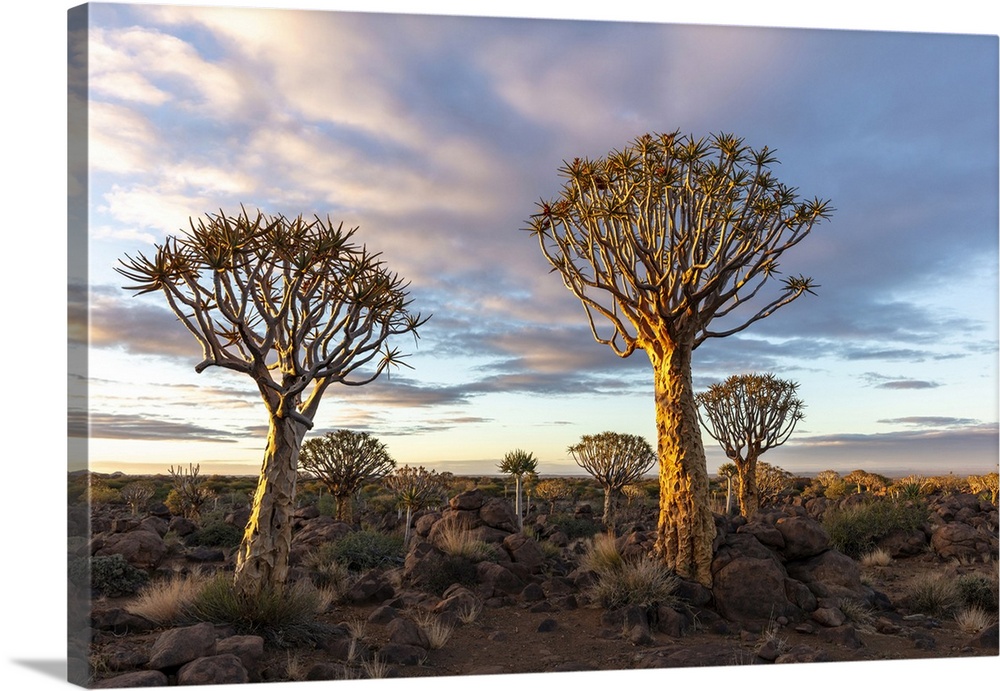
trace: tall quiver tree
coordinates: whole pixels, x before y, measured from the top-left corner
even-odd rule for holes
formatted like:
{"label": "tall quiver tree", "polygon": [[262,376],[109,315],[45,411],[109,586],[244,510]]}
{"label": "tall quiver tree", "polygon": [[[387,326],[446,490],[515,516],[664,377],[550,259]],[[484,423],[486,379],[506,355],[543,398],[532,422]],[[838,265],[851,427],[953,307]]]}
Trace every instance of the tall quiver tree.
{"label": "tall quiver tree", "polygon": [[725,513],[727,517],[731,514],[732,506],[732,494],[733,478],[738,477],[739,471],[735,464],[730,462],[721,465],[717,471],[719,476],[726,479],[727,489],[725,509]]}
{"label": "tall quiver tree", "polygon": [[825,200],[800,201],[794,189],[777,181],[768,167],[777,161],[770,149],[752,150],[740,138],[726,134],[698,139],[676,133],[642,135],[625,148],[595,160],[577,158],[558,169],[566,181],[556,200],[540,201],[528,228],[568,289],[582,301],[595,339],[623,358],[644,349],[653,367],[659,459],[660,497],[657,550],[677,575],[710,585],[714,521],[711,513],[708,475],[691,380],[692,352],[708,338],[731,336],[813,289],[810,277],[788,277],[775,284],[779,257],[806,237],[832,210]]}
{"label": "tall quiver tree", "polygon": [[537,466],[537,460],[532,453],[520,449],[516,449],[507,453],[497,467],[500,472],[512,476],[515,481],[515,512],[517,516],[519,530],[523,529],[522,485],[524,476],[536,472]]}
{"label": "tall quiver tree", "polygon": [[234,581],[239,591],[250,595],[265,587],[280,587],[286,582],[299,451],[304,435],[312,426],[321,398],[331,384],[361,385],[371,382],[404,357],[387,343],[393,336],[415,332],[425,320],[411,311],[406,282],[385,267],[379,256],[352,242],[357,228],[347,230],[327,219],[250,214],[243,208],[239,215],[211,214],[190,223],[190,229],[157,245],[152,257],[126,255],[116,269],[134,284],[125,288],[136,293],[162,292],[170,308],[202,347],[203,359],[194,369],[199,373],[213,365],[245,374],[255,382],[268,413],[269,431],[251,513],[238,553]]}
{"label": "tall quiver tree", "polygon": [[336,520],[348,522],[353,522],[353,500],[364,483],[380,478],[394,470],[396,465],[385,444],[368,433],[342,429],[305,441],[300,452],[300,464],[303,470],[320,480],[330,491],[336,501]]}
{"label": "tall quiver tree", "polygon": [[605,432],[597,434],[582,436],[579,442],[568,447],[568,451],[578,465],[594,477],[604,490],[604,504],[602,520],[605,526],[610,526],[612,517],[612,505],[615,495],[627,485],[637,481],[656,464],[657,456],[650,444],[642,436],[613,432]]}
{"label": "tall quiver tree", "polygon": [[707,433],[719,443],[726,455],[736,465],[738,480],[738,496],[741,515],[749,519],[757,512],[760,502],[757,481],[757,460],[763,453],[784,443],[791,435],[798,421],[804,417],[804,404],[796,395],[798,387],[796,382],[780,379],[771,374],[751,374],[732,375],[723,382],[710,385],[707,390],[696,395],[696,400],[705,415],[700,418]]}

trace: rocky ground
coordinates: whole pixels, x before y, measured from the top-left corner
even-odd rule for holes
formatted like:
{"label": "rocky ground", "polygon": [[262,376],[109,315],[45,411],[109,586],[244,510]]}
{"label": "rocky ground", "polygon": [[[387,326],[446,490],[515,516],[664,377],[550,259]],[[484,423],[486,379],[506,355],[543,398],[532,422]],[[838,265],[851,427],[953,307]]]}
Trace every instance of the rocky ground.
{"label": "rocky ground", "polygon": [[[284,648],[207,623],[161,628],[128,611],[134,596],[94,598],[81,638],[93,641],[88,651],[90,683],[103,687],[359,678],[372,676],[419,677],[852,661],[998,656],[997,612],[992,612],[992,624],[977,632],[962,630],[952,616],[929,616],[912,606],[913,584],[929,574],[945,574],[954,579],[977,573],[997,586],[997,507],[966,494],[932,498],[930,521],[919,529],[887,537],[881,546],[894,558],[884,566],[866,566],[834,549],[820,519],[835,503],[826,499],[794,500],[762,512],[751,523],[717,517],[713,591],[682,581],[673,602],[651,607],[601,608],[588,597],[595,575],[578,565],[585,544],[535,523],[535,540],[515,531],[510,504],[473,490],[454,497],[444,511],[426,513],[415,521],[416,536],[404,566],[367,573],[321,616],[329,633],[312,644]],[[155,514],[145,518],[94,518],[95,533],[83,549],[94,555],[120,554],[151,573],[227,568],[228,559],[218,550],[170,548],[160,544],[175,518]],[[433,596],[425,587],[447,558],[437,544],[448,528],[460,527],[497,546],[498,559],[477,563],[471,581]],[[292,558],[301,565],[304,554],[351,528],[307,510],[300,514]],[[636,524],[617,541],[623,554],[640,554],[649,548],[654,535]],[[431,614],[453,629],[439,648],[417,624]]]}

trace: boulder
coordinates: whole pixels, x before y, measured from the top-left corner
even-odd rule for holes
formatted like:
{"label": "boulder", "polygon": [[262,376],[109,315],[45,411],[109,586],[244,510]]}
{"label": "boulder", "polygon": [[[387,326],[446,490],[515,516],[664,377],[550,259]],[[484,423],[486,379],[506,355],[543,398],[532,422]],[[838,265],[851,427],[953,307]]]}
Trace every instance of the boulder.
{"label": "boulder", "polygon": [[762,544],[768,547],[780,550],[784,547],[784,539],[781,532],[771,524],[756,521],[752,521],[740,526],[736,530],[737,533],[746,533],[752,535]]}
{"label": "boulder", "polygon": [[944,524],[933,531],[930,541],[931,547],[937,555],[943,559],[960,559],[967,558],[978,559],[981,554],[989,553],[992,547],[990,537],[969,525],[959,522]]}
{"label": "boulder", "polygon": [[157,533],[146,530],[134,530],[126,533],[114,533],[106,535],[100,548],[95,552],[95,556],[110,556],[114,554],[120,554],[132,565],[138,568],[150,570],[155,568],[161,563],[167,552],[167,547],[163,539]]}
{"label": "boulder", "polygon": [[168,685],[168,677],[160,671],[152,670],[147,671],[136,671],[108,678],[94,684],[90,688],[100,689],[123,688],[158,687],[164,687]]}
{"label": "boulder", "polygon": [[831,548],[830,537],[821,524],[810,518],[797,516],[777,519],[774,527],[782,534],[784,545],[779,548],[787,561],[815,556]]}
{"label": "boulder", "polygon": [[479,511],[479,515],[483,523],[491,528],[513,533],[517,531],[517,519],[514,511],[510,503],[498,498],[488,498],[483,503]]}
{"label": "boulder", "polygon": [[149,667],[153,669],[163,670],[180,666],[199,658],[215,655],[217,634],[213,625],[206,622],[193,625],[168,630],[158,636],[152,647],[150,654]]}
{"label": "boulder", "polygon": [[428,651],[430,645],[426,633],[413,621],[405,617],[397,617],[390,621],[385,630],[390,642],[402,646],[416,646]]}
{"label": "boulder", "polygon": [[484,561],[476,564],[477,580],[482,586],[483,598],[506,595],[514,595],[520,593],[525,586],[525,582],[511,571],[500,564]]}
{"label": "boulder", "polygon": [[218,640],[216,644],[216,655],[231,654],[237,656],[248,673],[249,681],[259,681],[264,651],[264,640],[261,636],[253,635],[237,635]]}
{"label": "boulder", "polygon": [[510,556],[513,562],[523,566],[533,572],[539,570],[545,561],[545,556],[535,540],[521,533],[516,533],[505,538],[502,544],[504,549]]}
{"label": "boulder", "polygon": [[478,511],[483,505],[486,498],[482,491],[478,489],[473,489],[459,494],[449,500],[449,506],[452,510],[473,511]]}
{"label": "boulder", "polygon": [[198,528],[197,524],[188,518],[177,516],[170,519],[168,526],[168,530],[181,537],[185,537],[195,532]]}
{"label": "boulder", "polygon": [[232,684],[245,683],[249,682],[249,676],[239,657],[233,654],[224,654],[199,658],[186,664],[179,669],[177,675],[177,685],[185,685]]}
{"label": "boulder", "polygon": [[816,556],[803,560],[787,563],[786,568],[789,576],[804,583],[818,597],[835,597],[867,600],[871,592],[861,582],[861,572],[857,562],[836,550],[829,550]]}

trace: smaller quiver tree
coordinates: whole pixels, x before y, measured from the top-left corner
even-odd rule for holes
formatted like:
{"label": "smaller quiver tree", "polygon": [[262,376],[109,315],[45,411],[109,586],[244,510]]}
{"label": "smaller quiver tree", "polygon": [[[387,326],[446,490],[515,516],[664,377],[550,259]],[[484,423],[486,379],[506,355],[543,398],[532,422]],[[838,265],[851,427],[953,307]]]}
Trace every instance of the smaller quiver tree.
{"label": "smaller quiver tree", "polygon": [[796,382],[780,379],[771,374],[753,374],[732,375],[723,382],[710,385],[708,390],[695,395],[695,399],[700,408],[699,415],[702,425],[709,435],[718,442],[738,469],[740,513],[748,519],[754,515],[759,507],[760,501],[756,480],[756,464],[763,453],[784,443],[789,437],[803,414],[804,403],[796,396],[798,386]]}
{"label": "smaller quiver tree", "polygon": [[369,433],[342,429],[306,441],[302,446],[299,458],[301,468],[324,484],[336,501],[336,520],[353,522],[352,502],[354,497],[364,483],[380,478],[393,470],[396,466],[394,459],[390,456],[385,445]]}
{"label": "smaller quiver tree", "polygon": [[532,453],[520,449],[516,449],[507,453],[497,467],[502,473],[512,476],[515,482],[515,511],[517,518],[519,530],[523,529],[522,484],[524,476],[536,472],[537,460]]}
{"label": "smaller quiver tree", "polygon": [[120,495],[125,502],[130,506],[133,516],[138,515],[140,511],[144,508],[155,493],[155,486],[149,481],[142,480],[126,484],[120,491]]}
{"label": "smaller quiver tree", "polygon": [[730,516],[732,509],[732,499],[733,479],[737,477],[739,473],[736,465],[730,462],[721,465],[718,469],[719,476],[726,479],[727,485],[727,492],[725,510],[726,516]]}
{"label": "smaller quiver tree", "polygon": [[544,501],[549,502],[549,516],[553,514],[557,501],[570,496],[571,491],[566,480],[559,478],[548,478],[539,482],[535,488],[535,496]]}
{"label": "smaller quiver tree", "polygon": [[658,457],[651,445],[641,436],[614,432],[604,432],[596,435],[583,435],[578,443],[570,446],[568,450],[576,463],[594,477],[604,490],[604,507],[602,520],[607,527],[611,523],[613,496],[629,484],[637,481],[656,464]]}
{"label": "smaller quiver tree", "polygon": [[383,481],[388,490],[395,496],[398,506],[405,511],[404,548],[409,542],[412,518],[414,512],[432,505],[439,501],[444,493],[445,481],[433,470],[428,471],[423,467],[402,466],[397,468],[390,474],[385,476]]}

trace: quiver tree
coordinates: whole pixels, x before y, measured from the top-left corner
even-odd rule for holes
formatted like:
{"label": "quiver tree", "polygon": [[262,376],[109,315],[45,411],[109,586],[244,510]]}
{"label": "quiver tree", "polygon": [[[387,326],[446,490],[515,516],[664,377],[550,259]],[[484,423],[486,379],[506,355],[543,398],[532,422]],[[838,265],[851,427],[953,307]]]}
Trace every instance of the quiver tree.
{"label": "quiver tree", "polygon": [[441,499],[447,480],[437,475],[436,471],[429,471],[422,467],[403,466],[398,468],[391,474],[384,477],[383,482],[396,499],[397,506],[405,510],[404,548],[409,542],[412,518],[414,512],[432,505]]}
{"label": "quiver tree", "polygon": [[287,579],[293,508],[300,446],[315,417],[322,396],[333,382],[355,386],[371,382],[404,357],[388,343],[393,336],[415,333],[425,319],[410,311],[406,282],[386,268],[378,256],[352,241],[357,228],[347,230],[329,220],[250,215],[244,208],[237,216],[211,215],[190,223],[190,229],[157,245],[152,257],[127,255],[116,269],[133,284],[125,288],[136,293],[162,292],[171,310],[202,347],[203,359],[194,369],[200,373],[212,365],[248,375],[258,388],[268,414],[269,431],[250,517],[236,558],[235,585],[244,594],[254,594],[264,587],[281,587]]}
{"label": "quiver tree", "polygon": [[542,500],[549,502],[549,515],[553,514],[558,500],[566,498],[570,495],[570,487],[566,480],[559,478],[550,478],[539,481],[535,489],[535,496]]}
{"label": "quiver tree", "polygon": [[532,453],[520,449],[516,449],[507,453],[497,467],[500,472],[511,476],[515,482],[515,511],[517,518],[519,531],[523,528],[522,483],[525,475],[535,474],[537,466],[537,460]]}
{"label": "quiver tree", "polygon": [[756,464],[755,478],[761,505],[775,503],[787,489],[791,488],[794,479],[791,473],[779,467],[761,461]]}
{"label": "quiver tree", "polygon": [[657,456],[650,444],[642,436],[612,432],[605,432],[594,435],[583,435],[578,443],[568,447],[568,451],[578,465],[594,477],[604,490],[604,506],[602,520],[607,527],[611,522],[613,497],[626,486],[637,481],[656,464]]}
{"label": "quiver tree", "polygon": [[353,522],[352,506],[354,497],[365,483],[375,480],[393,471],[396,466],[395,460],[391,457],[384,443],[367,433],[342,429],[305,441],[300,451],[299,462],[302,470],[322,482],[336,501],[335,520]]}
{"label": "quiver tree", "polygon": [[720,465],[717,472],[719,476],[726,479],[727,489],[725,512],[726,516],[730,516],[732,509],[732,499],[733,479],[739,476],[739,472],[737,466],[731,462]]}
{"label": "quiver tree", "polygon": [[121,488],[120,493],[121,498],[130,506],[133,515],[137,515],[146,505],[155,493],[156,487],[149,481],[142,480],[130,483]]}
{"label": "quiver tree", "polygon": [[594,338],[623,358],[643,349],[653,366],[660,485],[657,551],[679,576],[711,585],[712,542],[715,534],[705,457],[691,379],[691,353],[708,338],[731,336],[814,289],[812,279],[797,275],[778,280],[778,258],[805,238],[831,211],[829,204],[818,199],[804,201],[772,175],[769,167],[777,161],[770,149],[753,150],[735,136],[726,134],[699,139],[674,133],[642,135],[625,148],[595,160],[577,158],[558,169],[566,181],[557,199],[540,201],[528,228],[568,289],[582,301]]}
{"label": "quiver tree", "polygon": [[760,502],[756,480],[756,465],[759,457],[767,451],[784,443],[791,435],[798,421],[804,417],[804,404],[796,395],[798,383],[780,379],[771,374],[752,374],[732,375],[721,383],[711,384],[707,390],[696,395],[695,400],[704,412],[700,419],[708,434],[719,443],[728,458],[732,460],[738,470],[738,496],[741,515],[749,519],[757,512]]}

